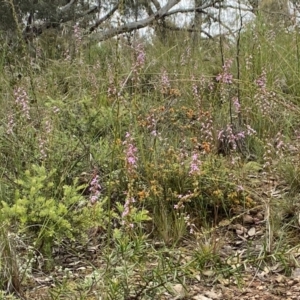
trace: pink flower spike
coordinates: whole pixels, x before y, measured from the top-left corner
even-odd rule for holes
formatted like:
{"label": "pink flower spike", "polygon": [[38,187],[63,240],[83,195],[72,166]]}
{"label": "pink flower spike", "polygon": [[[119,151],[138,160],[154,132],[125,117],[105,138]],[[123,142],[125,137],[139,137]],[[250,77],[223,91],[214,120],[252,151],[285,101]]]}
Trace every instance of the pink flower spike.
{"label": "pink flower spike", "polygon": [[127,132],[125,136],[125,140],[123,143],[123,144],[125,147],[124,151],[127,164],[126,165],[127,169],[130,174],[134,172],[134,168],[135,170],[137,167],[137,161],[138,159],[136,155],[137,151],[137,149],[134,145],[133,142],[134,142],[132,137],[131,137],[130,133]]}
{"label": "pink flower spike", "polygon": [[89,199],[91,204],[95,204],[99,199],[101,194],[101,189],[102,189],[100,184],[99,183],[99,176],[97,175],[95,175],[92,180],[90,184],[90,189],[89,187],[90,195]]}
{"label": "pink flower spike", "polygon": [[189,175],[193,175],[199,173],[200,169],[201,162],[202,161],[198,160],[198,153],[193,153],[192,158],[192,159],[190,167]]}

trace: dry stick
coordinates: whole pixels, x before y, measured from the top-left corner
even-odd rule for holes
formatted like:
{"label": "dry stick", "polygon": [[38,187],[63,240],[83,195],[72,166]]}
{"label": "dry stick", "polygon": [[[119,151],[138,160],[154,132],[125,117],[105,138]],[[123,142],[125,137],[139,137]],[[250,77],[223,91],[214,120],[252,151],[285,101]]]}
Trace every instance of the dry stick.
{"label": "dry stick", "polygon": [[[236,52],[237,73],[237,95],[238,101],[241,105],[241,99],[240,80],[240,41],[241,31],[243,27],[243,20],[240,0],[238,2],[240,21],[240,25],[237,33]],[[233,127],[232,107],[232,103],[231,99],[229,99],[230,103],[230,118],[231,124]],[[242,116],[240,111],[238,111],[238,124],[240,128],[242,125]],[[237,147],[242,155],[246,155],[245,154],[239,142],[235,141]]]}
{"label": "dry stick", "polygon": [[224,53],[222,40],[221,27],[221,7],[219,10],[218,20],[219,28],[220,38],[219,36],[220,52],[221,56],[222,66],[224,66]]}
{"label": "dry stick", "polygon": [[[298,30],[295,30],[295,34],[296,46],[297,64],[298,69],[298,73],[299,75],[300,67],[299,51],[299,47],[298,40],[299,42],[298,35]],[[296,22],[297,22],[295,18],[295,24],[292,24],[296,26]],[[294,14],[296,17],[296,13],[294,10]]]}
{"label": "dry stick", "polygon": [[265,212],[266,230],[266,247],[268,252],[270,253],[271,249],[272,239],[271,227],[270,220],[270,199],[268,198],[265,202]]}
{"label": "dry stick", "polygon": [[[236,54],[237,72],[237,88],[238,100],[241,105],[241,101],[240,97],[241,95],[240,86],[240,41],[241,31],[243,27],[243,19],[241,9],[240,1],[238,1],[239,10],[240,20],[240,26],[238,31],[236,47]],[[243,125],[242,124],[242,118],[241,113],[242,112],[238,111],[238,118],[239,126]],[[232,117],[231,118],[232,120]]]}

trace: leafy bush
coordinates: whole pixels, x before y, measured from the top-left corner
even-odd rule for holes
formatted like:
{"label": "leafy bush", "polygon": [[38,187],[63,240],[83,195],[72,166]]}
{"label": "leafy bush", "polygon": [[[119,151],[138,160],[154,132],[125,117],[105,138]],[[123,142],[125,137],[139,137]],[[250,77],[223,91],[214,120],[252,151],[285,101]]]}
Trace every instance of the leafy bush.
{"label": "leafy bush", "polygon": [[17,180],[18,188],[15,192],[15,199],[14,204],[10,206],[4,201],[2,201],[1,214],[4,220],[6,220],[17,226],[18,230],[30,234],[34,241],[34,245],[39,248],[42,253],[48,257],[51,257],[51,251],[54,241],[66,238],[73,239],[84,236],[87,231],[97,220],[98,224],[103,220],[103,211],[100,203],[96,203],[94,207],[89,207],[86,200],[79,192],[83,187],[77,185],[76,179],[73,185],[64,185],[62,191],[53,183],[53,177],[56,172],[55,170],[48,171],[42,166],[33,165],[31,170],[27,170],[22,179]]}

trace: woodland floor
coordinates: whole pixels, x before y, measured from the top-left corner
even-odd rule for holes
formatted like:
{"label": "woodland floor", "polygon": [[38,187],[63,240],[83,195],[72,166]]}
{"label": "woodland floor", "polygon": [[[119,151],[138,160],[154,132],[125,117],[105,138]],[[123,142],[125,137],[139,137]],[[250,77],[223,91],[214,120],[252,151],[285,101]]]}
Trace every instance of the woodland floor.
{"label": "woodland floor", "polygon": [[[150,281],[148,286],[141,278],[140,270],[135,270],[135,275],[129,280],[132,287],[129,295],[120,299],[128,300],[139,299],[185,299],[204,300],[215,299],[242,300],[259,299],[263,300],[274,299],[300,299],[300,243],[297,237],[300,228],[297,222],[291,223],[293,229],[291,242],[285,249],[281,249],[272,241],[276,240],[277,233],[271,227],[272,212],[280,211],[277,206],[290,189],[278,176],[271,177],[259,172],[253,172],[247,167],[243,174],[247,186],[255,191],[252,195],[255,201],[255,205],[252,209],[236,211],[233,218],[223,220],[207,234],[207,239],[201,236],[193,241],[185,241],[175,249],[158,245],[158,251],[164,252],[166,257],[170,257],[179,264],[187,264],[196,251],[202,251],[199,245],[205,241],[211,245],[215,245],[215,251],[223,263],[228,265],[230,271],[220,271],[213,266],[214,261],[206,266],[206,270],[199,272],[194,269],[189,270],[192,275],[179,284],[176,280],[157,289],[158,293],[149,298],[146,292],[152,289]],[[82,282],[95,270],[105,271],[107,264],[104,258],[103,251],[105,243],[101,237],[102,232],[97,230],[91,234],[90,242],[87,246],[68,244],[63,244],[53,249],[55,264],[60,267],[49,273],[38,271],[22,285],[21,299],[108,299],[101,296],[101,286],[97,280],[84,288],[77,282]],[[149,264],[145,268],[149,270],[159,263],[149,252]],[[294,206],[294,216],[299,215],[300,208]],[[65,269],[71,271],[72,276],[66,279]],[[285,257],[282,261],[280,256]],[[283,223],[288,221],[283,219]]]}
{"label": "woodland floor", "polygon": [[[218,275],[213,271],[204,272],[200,275],[196,275],[194,280],[191,280],[183,285],[179,284],[170,285],[168,289],[152,298],[154,299],[193,299],[197,300],[224,299],[232,300],[237,299],[241,300],[260,299],[264,300],[277,299],[300,299],[300,268],[293,266],[291,274],[285,275],[282,266],[280,262],[274,263],[274,261],[268,266],[264,262],[264,266],[251,266],[251,262],[247,262],[245,244],[243,240],[249,238],[246,233],[241,236],[235,233],[233,228],[229,234],[231,241],[223,245],[221,256],[233,258],[232,253],[235,252],[241,264],[244,264],[243,269],[237,272],[237,276],[233,275],[226,278],[219,274]],[[97,295],[101,295],[97,282],[89,287],[89,291],[84,298],[81,296],[81,292],[76,287],[76,282],[83,279],[91,273],[93,269],[98,266],[104,270],[104,262],[99,259],[101,256],[101,251],[95,247],[89,246],[89,252],[74,255],[69,253],[60,254],[61,256],[59,260],[63,260],[62,265],[66,268],[72,270],[73,277],[68,284],[68,291],[64,292],[57,298],[49,296],[49,291],[54,290],[63,282],[64,273],[58,270],[47,275],[41,272],[37,272],[30,282],[27,282],[24,293],[22,298],[26,299],[103,299]],[[258,235],[252,240],[255,240],[253,251],[259,255],[259,249],[260,241],[259,232],[264,230],[261,225],[250,224],[244,227],[251,235],[254,231],[254,227]],[[133,279],[132,296],[123,299],[133,300],[134,299],[150,299],[138,294],[140,290],[149,288],[143,283],[140,287],[138,283],[138,270],[137,277]],[[178,251],[189,260],[189,247],[185,247]],[[291,253],[294,259],[298,260],[298,252]],[[224,233],[224,228],[218,230]]]}

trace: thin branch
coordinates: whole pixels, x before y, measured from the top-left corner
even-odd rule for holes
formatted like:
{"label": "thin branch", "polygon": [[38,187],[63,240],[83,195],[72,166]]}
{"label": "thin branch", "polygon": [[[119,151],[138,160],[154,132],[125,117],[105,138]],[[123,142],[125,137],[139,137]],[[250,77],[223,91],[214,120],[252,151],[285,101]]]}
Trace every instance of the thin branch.
{"label": "thin branch", "polygon": [[[240,80],[241,74],[240,63],[240,59],[241,45],[240,47],[241,34],[243,27],[243,18],[242,13],[240,0],[238,0],[239,10],[240,25],[238,31],[236,43],[236,53],[237,73],[237,95],[239,103],[241,104],[241,93]],[[243,125],[242,124],[242,116],[240,111],[238,111],[238,116],[239,126]],[[231,116],[231,121],[232,119],[232,114]]]}
{"label": "thin branch", "polygon": [[101,6],[95,5],[95,6],[84,12],[83,15],[88,15],[93,13],[97,11],[100,11]]}
{"label": "thin branch", "polygon": [[117,10],[119,6],[120,2],[118,1],[116,5],[104,16],[98,20],[97,20],[93,26],[89,28],[89,33],[91,33],[97,29],[97,27],[98,27],[105,21],[111,17]]}
{"label": "thin branch", "polygon": [[150,2],[146,2],[148,3],[144,4],[145,8],[146,11],[149,16],[154,14],[154,12],[152,8],[151,7],[151,3]]}
{"label": "thin branch", "polygon": [[222,9],[218,6],[216,6],[214,5],[221,3],[219,2],[223,0],[216,0],[212,2],[202,6],[194,8],[190,8],[184,9],[181,8],[170,11],[165,14],[165,16],[169,16],[174,14],[181,13],[195,12],[200,12],[207,15],[207,16],[215,22],[217,22],[224,27],[232,36],[233,34],[233,33],[230,27],[224,24],[220,19],[215,17],[210,13],[206,11],[205,10],[205,9],[213,7],[215,8]]}
{"label": "thin branch", "polygon": [[[36,36],[40,35],[44,30],[44,29],[55,28],[59,27],[62,24],[70,21],[74,19],[74,16],[66,16],[62,18],[61,19],[59,22],[46,22],[38,26],[36,26]],[[76,14],[75,18],[78,19],[82,18],[87,15],[94,13],[100,9],[100,6],[95,6],[89,9],[84,12]],[[68,4],[69,5],[71,2]],[[74,3],[73,1],[72,3]],[[66,13],[66,10],[65,11]]]}
{"label": "thin branch", "polygon": [[208,38],[213,40],[216,39],[212,36],[206,31],[202,29],[201,28],[201,33],[205,34]]}
{"label": "thin branch", "polygon": [[219,3],[219,2],[223,0],[215,0],[215,1],[202,6],[190,8],[181,8],[175,9],[171,11],[167,12],[165,16],[169,16],[174,14],[183,13],[187,13],[192,12],[190,13],[199,12],[203,13],[205,12],[204,10],[208,8],[215,7],[215,5]]}
{"label": "thin branch", "polygon": [[169,1],[168,1],[166,5],[161,8],[161,9],[156,12],[155,16],[156,20],[157,18],[161,18],[167,16],[167,14],[171,8],[180,2],[182,0],[171,0]]}
{"label": "thin branch", "polygon": [[226,29],[227,29],[228,33],[229,33],[233,36],[234,34],[231,28],[223,23],[220,18],[220,17],[217,18],[212,15],[211,13],[208,13],[204,11],[203,13],[205,14],[211,19],[215,22],[217,23]]}
{"label": "thin branch", "polygon": [[72,6],[76,3],[77,0],[71,0],[69,3],[64,6],[60,8],[59,9],[61,13],[65,13],[70,10]]}
{"label": "thin branch", "polygon": [[161,9],[161,7],[160,3],[156,0],[152,0],[151,2],[153,3],[156,9],[157,10]]}
{"label": "thin branch", "polygon": [[180,27],[176,26],[169,25],[164,23],[164,24],[160,25],[163,27],[170,30],[174,31],[178,31],[195,32],[200,32],[205,34],[208,38],[213,39],[213,36],[212,36],[208,33],[205,31],[201,29],[201,30],[189,27],[189,28]]}
{"label": "thin branch", "polygon": [[220,9],[227,9],[229,8],[239,11],[252,12],[253,14],[253,9],[251,8],[245,7],[247,6],[243,7],[239,8],[239,7],[231,5],[226,5],[228,4],[224,5],[220,4],[220,5],[215,6],[215,8]]}
{"label": "thin branch", "polygon": [[[79,19],[85,17],[87,15],[95,13],[95,12],[100,10],[100,6],[99,6],[96,5],[91,8],[81,13],[79,13],[75,15],[76,19]],[[63,18],[60,22],[60,23],[64,23],[74,19],[74,16],[69,16],[65,18]]]}

